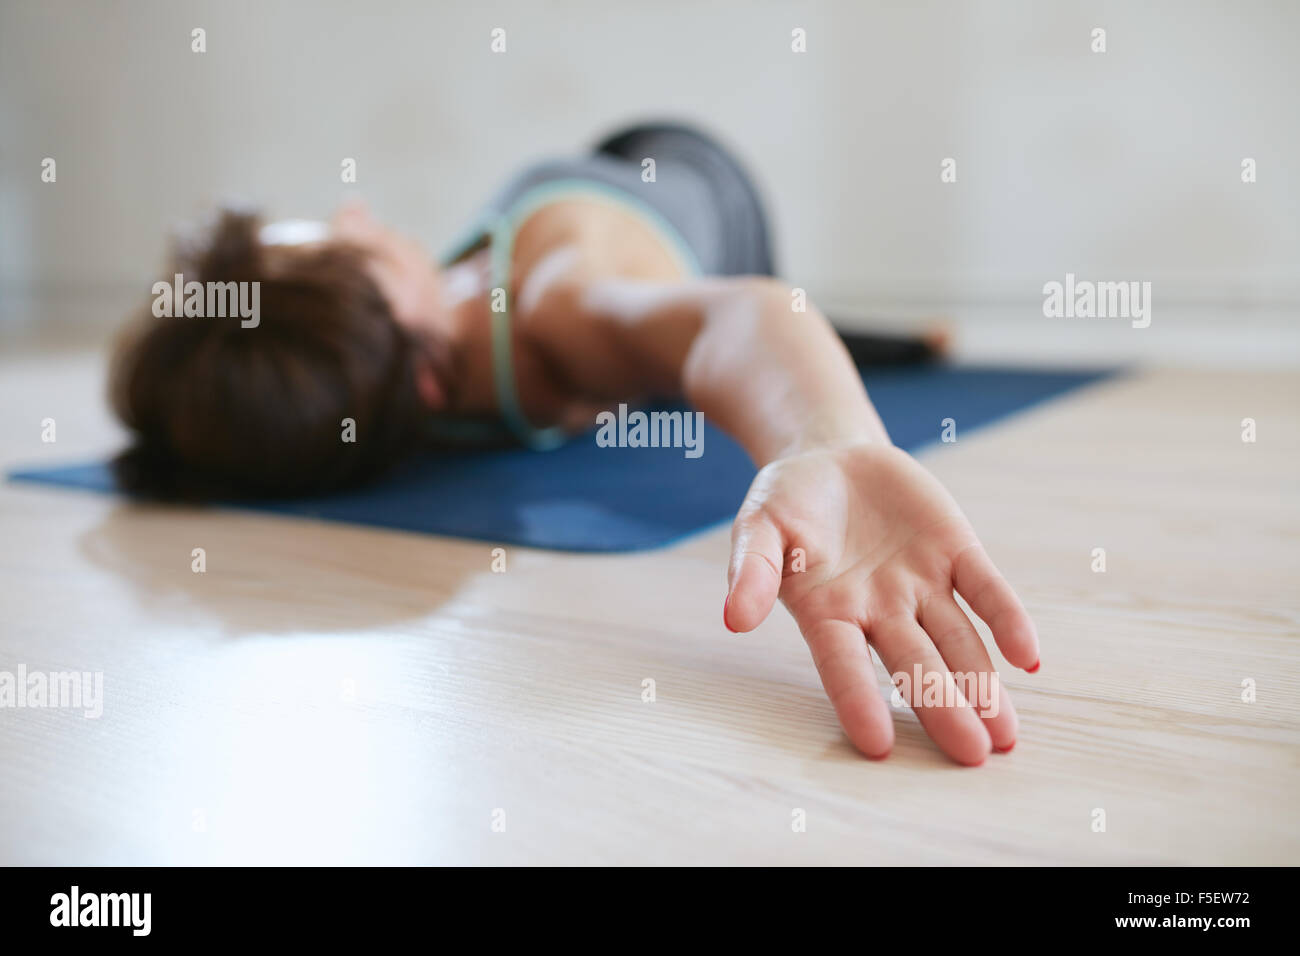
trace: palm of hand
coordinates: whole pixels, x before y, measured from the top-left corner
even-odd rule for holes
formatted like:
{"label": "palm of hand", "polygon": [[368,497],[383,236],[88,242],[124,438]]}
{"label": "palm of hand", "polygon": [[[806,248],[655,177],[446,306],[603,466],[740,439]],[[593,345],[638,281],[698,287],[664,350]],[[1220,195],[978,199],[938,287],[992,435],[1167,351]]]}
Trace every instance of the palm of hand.
{"label": "palm of hand", "polygon": [[1037,638],[1026,611],[985,553],[966,518],[940,483],[904,451],[881,444],[859,444],[795,455],[770,464],[757,477],[735,522],[728,605],[724,612],[729,627],[746,632],[761,623],[779,596],[790,610],[809,645],[824,686],[845,731],[860,750],[877,758],[889,753],[893,740],[892,718],[880,694],[868,646],[874,647],[907,701],[940,747],[960,763],[980,764],[991,747],[1007,751],[1016,741],[1016,717],[978,633],[953,597],[954,587],[988,624],[1008,661],[1032,671],[1038,660]]}

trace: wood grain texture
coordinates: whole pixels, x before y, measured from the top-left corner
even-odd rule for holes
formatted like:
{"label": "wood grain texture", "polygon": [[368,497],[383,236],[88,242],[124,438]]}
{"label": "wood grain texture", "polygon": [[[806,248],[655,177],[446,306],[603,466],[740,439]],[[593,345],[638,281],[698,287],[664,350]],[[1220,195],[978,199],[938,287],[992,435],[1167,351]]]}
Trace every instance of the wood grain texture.
{"label": "wood grain texture", "polygon": [[[138,507],[96,495],[6,484],[0,490],[0,669],[103,671],[105,711],[97,721],[68,710],[0,710],[0,862],[11,864],[282,863],[1291,863],[1297,858],[1300,724],[1299,389],[1294,374],[1146,371],[1098,386],[968,436],[955,443],[921,455],[954,492],[1039,623],[1043,668],[1033,676],[1002,666],[1022,719],[1018,747],[973,771],[950,764],[904,711],[893,756],[877,764],[858,757],[839,730],[799,635],[783,609],[753,635],[731,636],[720,623],[728,531],[718,528],[669,550],[612,558],[509,549],[507,573],[490,572],[491,545],[228,511]],[[119,437],[101,408],[98,354],[13,356],[0,363],[0,452],[6,465],[65,461],[113,448]],[[57,419],[58,443],[40,444],[43,417]],[[1240,420],[1257,419],[1258,442],[1241,442]],[[1093,547],[1107,549],[1107,573],[1090,571]],[[207,573],[190,571],[194,547],[206,549]],[[1107,832],[1091,831],[1093,808],[1106,810]],[[1257,701],[1240,700],[1245,678],[1257,681]],[[641,701],[643,679],[655,680],[656,702]],[[792,832],[794,809],[806,811],[807,832]],[[493,809],[505,810],[505,832],[492,832]]]}

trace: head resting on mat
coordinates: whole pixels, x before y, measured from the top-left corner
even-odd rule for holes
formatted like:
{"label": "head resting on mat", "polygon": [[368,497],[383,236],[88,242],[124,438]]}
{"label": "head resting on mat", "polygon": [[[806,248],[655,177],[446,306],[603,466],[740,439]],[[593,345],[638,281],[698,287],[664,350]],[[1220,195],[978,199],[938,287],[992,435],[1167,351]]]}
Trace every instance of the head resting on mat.
{"label": "head resting on mat", "polygon": [[[356,484],[384,469],[413,445],[430,411],[448,407],[452,390],[446,344],[437,333],[438,277],[423,249],[374,221],[362,207],[347,206],[326,226],[300,223],[264,229],[255,215],[223,210],[207,228],[174,243],[166,286],[179,274],[175,308],[154,303],[123,333],[110,364],[109,385],[111,407],[134,434],[135,444],[114,462],[119,482],[127,491],[166,499],[312,494]],[[235,289],[256,290],[255,321],[223,309],[186,316],[180,300],[204,289]]]}

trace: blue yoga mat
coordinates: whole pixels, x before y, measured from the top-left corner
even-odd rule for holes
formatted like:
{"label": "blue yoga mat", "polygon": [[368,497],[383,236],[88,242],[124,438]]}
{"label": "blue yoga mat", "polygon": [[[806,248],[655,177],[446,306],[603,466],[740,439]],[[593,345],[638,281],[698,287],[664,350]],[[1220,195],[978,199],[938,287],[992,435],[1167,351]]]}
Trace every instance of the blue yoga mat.
{"label": "blue yoga mat", "polygon": [[[706,425],[702,456],[688,459],[681,448],[599,448],[594,431],[550,452],[508,450],[424,454],[409,460],[378,483],[358,490],[313,499],[238,503],[241,508],[532,547],[583,552],[620,552],[659,547],[734,517],[756,469],[738,445],[718,429]],[[943,418],[954,418],[959,437],[1010,414],[1105,377],[1111,370],[1051,371],[925,366],[866,371],[863,379],[895,443],[909,451],[939,440]],[[16,471],[10,479],[108,492],[116,491],[112,476],[105,462],[49,469]]]}

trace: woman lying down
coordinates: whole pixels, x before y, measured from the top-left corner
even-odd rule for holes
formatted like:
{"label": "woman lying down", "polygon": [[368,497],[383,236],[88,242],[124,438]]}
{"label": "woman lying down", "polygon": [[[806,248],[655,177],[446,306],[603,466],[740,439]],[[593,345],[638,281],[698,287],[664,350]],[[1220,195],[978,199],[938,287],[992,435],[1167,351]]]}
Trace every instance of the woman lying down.
{"label": "woman lying down", "polygon": [[[806,639],[827,694],[848,737],[869,758],[887,757],[895,740],[890,709],[879,691],[869,647],[875,650],[937,745],[958,762],[974,766],[1016,742],[1017,719],[982,641],[954,597],[954,587],[988,626],[1007,661],[1032,673],[1040,661],[1036,631],[1020,601],[992,563],[959,507],[935,478],[890,440],[837,333],[813,306],[799,312],[792,290],[774,278],[760,201],[736,161],[709,138],[681,126],[638,126],[610,138],[589,155],[528,167],[490,205],[482,223],[441,263],[355,205],[344,207],[330,223],[271,223],[227,211],[203,240],[180,245],[174,269],[187,282],[258,283],[256,321],[193,321],[149,315],[131,329],[114,358],[110,388],[115,409],[137,440],[117,462],[119,481],[137,493],[180,498],[304,495],[362,482],[425,441],[485,440],[498,432],[541,450],[591,428],[599,413],[652,396],[679,395],[741,443],[760,468],[734,521],[723,621],[731,631],[750,632],[783,600]],[[342,420],[354,420],[356,441],[340,441]],[[788,566],[798,548],[803,571]]]}

